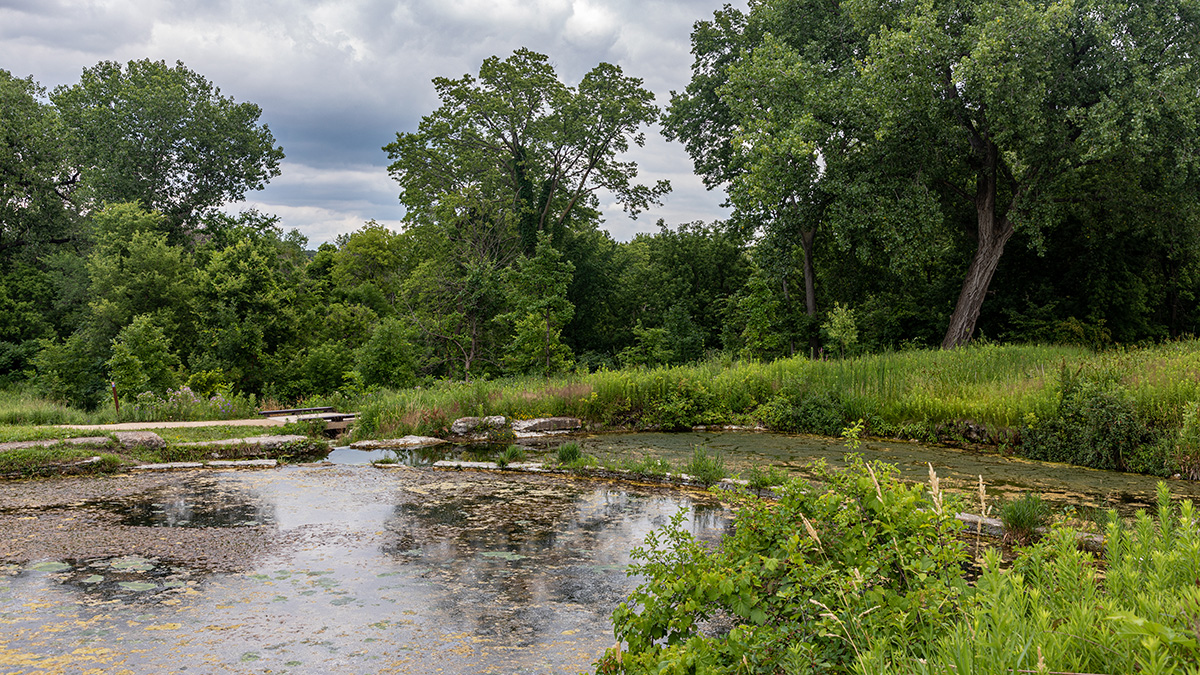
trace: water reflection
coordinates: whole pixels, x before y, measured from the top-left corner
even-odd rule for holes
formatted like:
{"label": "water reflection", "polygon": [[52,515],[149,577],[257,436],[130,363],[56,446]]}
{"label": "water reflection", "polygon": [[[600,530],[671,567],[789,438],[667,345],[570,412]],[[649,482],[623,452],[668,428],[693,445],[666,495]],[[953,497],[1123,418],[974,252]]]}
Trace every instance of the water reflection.
{"label": "water reflection", "polygon": [[139,495],[135,498],[92,503],[93,507],[105,509],[123,515],[122,524],[133,526],[165,527],[236,527],[271,525],[275,524],[275,506],[244,484],[227,478],[198,477],[182,485],[173,485]]}
{"label": "water reflection", "polygon": [[[1139,508],[1153,508],[1158,477],[1097,470],[1060,464],[897,441],[865,441],[859,451],[866,458],[896,465],[905,479],[926,482],[930,463],[938,473],[945,488],[972,495],[981,474],[991,497],[1013,497],[1025,492],[1039,492],[1049,501],[1060,506],[1076,506],[1088,508],[1114,508],[1128,516]],[[735,473],[753,467],[776,466],[798,476],[807,476],[806,466],[821,459],[834,466],[843,466],[847,450],[839,439],[809,436],[760,433],[710,431],[685,433],[639,433],[600,435],[587,438],[582,443],[586,452],[605,458],[649,457],[666,459],[678,466],[687,462],[695,445],[702,445],[722,453],[727,467]],[[1200,501],[1200,482],[1173,480],[1168,484],[1175,497]]]}

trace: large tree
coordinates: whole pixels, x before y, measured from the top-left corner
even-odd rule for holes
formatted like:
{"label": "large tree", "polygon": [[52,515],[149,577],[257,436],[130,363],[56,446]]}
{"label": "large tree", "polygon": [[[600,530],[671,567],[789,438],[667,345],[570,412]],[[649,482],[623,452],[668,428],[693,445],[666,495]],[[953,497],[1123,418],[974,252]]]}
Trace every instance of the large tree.
{"label": "large tree", "polygon": [[652,93],[641,87],[641,80],[624,75],[619,67],[603,62],[586,74],[575,88],[561,83],[547,57],[522,47],[505,60],[491,57],[482,64],[477,78],[468,74],[458,79],[435,78],[433,82],[443,105],[421,120],[418,131],[398,134],[396,141],[384,147],[392,161],[389,171],[401,187],[400,199],[409,210],[410,222],[490,219],[514,230],[526,255],[534,255],[538,232],[549,232],[558,245],[564,228],[574,219],[595,220],[599,191],[610,192],[632,216],[658,201],[670,188],[665,180],[652,187],[636,183],[637,165],[619,158],[632,144],[644,144],[643,128],[659,117]]}
{"label": "large tree", "polygon": [[53,107],[38,99],[45,93],[31,78],[20,79],[0,68],[0,262],[10,259],[13,252],[31,243],[59,240],[66,236],[73,221],[69,198],[78,178],[69,161],[69,150],[60,118]]}
{"label": "large tree", "polygon": [[1161,154],[1170,155],[1189,173],[1197,155],[1198,75],[1194,60],[1200,46],[1200,6],[1189,0],[1133,4],[1108,0],[1014,2],[946,0],[892,4],[852,3],[855,19],[874,36],[861,64],[864,84],[858,100],[878,119],[878,130],[863,142],[873,144],[889,162],[911,165],[914,189],[938,191],[947,203],[957,200],[974,212],[964,225],[975,246],[942,346],[949,349],[970,340],[1003,251],[1016,230],[1025,227],[1035,243],[1039,233],[1062,223],[1065,208],[1074,203],[1113,201],[1142,202],[1140,173]]}
{"label": "large tree", "polygon": [[107,60],[84,70],[79,84],[56,88],[51,97],[73,135],[75,158],[93,199],[108,202],[138,202],[146,209],[162,212],[179,232],[196,227],[200,216],[221,205],[243,199],[248,191],[260,189],[280,172],[279,163],[284,156],[267,126],[258,122],[262,111],[257,105],[223,96],[217,87],[179,62],[173,67],[162,61],[136,60],[124,65]]}

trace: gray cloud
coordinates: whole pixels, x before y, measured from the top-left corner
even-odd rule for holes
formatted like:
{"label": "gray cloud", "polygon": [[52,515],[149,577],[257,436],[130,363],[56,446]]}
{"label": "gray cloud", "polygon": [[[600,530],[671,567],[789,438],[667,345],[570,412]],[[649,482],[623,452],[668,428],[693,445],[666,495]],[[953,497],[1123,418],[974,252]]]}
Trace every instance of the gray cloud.
{"label": "gray cloud", "polygon": [[[723,0],[182,0],[0,0],[0,65],[20,76],[31,74],[47,87],[76,82],[82,69],[105,59],[123,61],[136,58],[179,60],[217,84],[224,94],[262,106],[264,120],[288,153],[281,176],[246,202],[281,217],[284,227],[301,229],[315,244],[361,226],[368,218],[395,225],[404,214],[386,170],[387,158],[380,148],[399,132],[415,130],[418,120],[438,105],[430,79],[476,72],[483,59],[524,46],[548,55],[565,81],[572,84],[600,61],[616,63],[667,102],[670,90],[685,87],[690,75],[689,37],[693,21],[708,18]],[[658,217],[674,223],[723,217],[722,195],[705,192],[682,148],[650,132],[647,146],[630,151],[646,183],[667,177],[675,187],[665,204],[631,221],[604,199],[606,226],[620,240],[640,231],[652,231]]]}

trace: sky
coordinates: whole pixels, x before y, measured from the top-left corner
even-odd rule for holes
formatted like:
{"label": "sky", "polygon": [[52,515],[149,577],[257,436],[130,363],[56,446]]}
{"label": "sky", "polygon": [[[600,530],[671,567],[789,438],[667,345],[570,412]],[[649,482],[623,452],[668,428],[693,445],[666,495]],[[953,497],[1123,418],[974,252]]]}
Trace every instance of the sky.
{"label": "sky", "polygon": [[[420,119],[439,105],[430,79],[475,74],[483,59],[525,47],[549,56],[561,79],[571,86],[600,61],[616,64],[657,95],[660,107],[668,104],[671,90],[683,90],[691,76],[690,34],[694,21],[710,18],[723,0],[0,0],[0,67],[19,77],[31,76],[48,89],[77,82],[83,69],[106,59],[124,62],[134,59],[180,61],[218,86],[223,95],[260,105],[264,121],[286,153],[279,176],[232,210],[251,206],[280,217],[284,229],[299,229],[314,246],[375,220],[398,230],[404,212],[382,148],[399,132],[414,132]],[[681,144],[667,142],[655,127],[648,134],[645,148],[633,148],[626,157],[640,164],[640,183],[669,179],[674,189],[663,202],[631,221],[609,197],[600,196],[606,227],[618,241],[655,230],[659,217],[671,225],[724,218],[723,193],[706,191]],[[745,9],[745,0],[735,0],[733,6]]]}

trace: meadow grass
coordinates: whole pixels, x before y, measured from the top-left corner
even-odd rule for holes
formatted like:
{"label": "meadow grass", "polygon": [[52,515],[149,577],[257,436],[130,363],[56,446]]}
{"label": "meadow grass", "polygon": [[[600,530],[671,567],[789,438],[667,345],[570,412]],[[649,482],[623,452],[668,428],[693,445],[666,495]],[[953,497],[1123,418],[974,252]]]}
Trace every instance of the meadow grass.
{"label": "meadow grass", "polygon": [[[1074,347],[981,345],[950,351],[933,350],[886,353],[833,361],[819,361],[797,358],[765,363],[719,359],[688,366],[628,369],[549,378],[515,378],[467,383],[440,383],[430,387],[378,392],[362,400],[356,436],[380,436],[395,433],[439,433],[458,416],[504,415],[516,419],[565,415],[612,427],[678,427],[694,424],[753,424],[761,421],[762,406],[787,393],[835,396],[848,419],[874,418],[895,426],[911,423],[932,424],[969,420],[999,428],[1017,427],[1031,413],[1039,418],[1051,415],[1057,406],[1057,378],[1060,367],[1076,368],[1105,357]],[[1188,392],[1162,373],[1154,382],[1171,384],[1170,392],[1142,377],[1137,395],[1149,405],[1170,406],[1187,400]],[[1160,361],[1139,355],[1160,374],[1166,367]],[[1174,359],[1175,346],[1159,350]],[[1200,356],[1200,346],[1189,353]]]}

